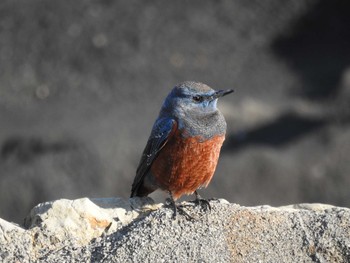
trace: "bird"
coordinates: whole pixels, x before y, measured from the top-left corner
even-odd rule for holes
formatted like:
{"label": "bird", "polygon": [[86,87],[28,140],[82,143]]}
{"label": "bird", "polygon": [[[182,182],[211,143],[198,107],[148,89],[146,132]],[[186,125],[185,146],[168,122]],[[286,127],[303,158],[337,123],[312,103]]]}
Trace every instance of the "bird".
{"label": "bird", "polygon": [[182,196],[196,194],[195,202],[210,208],[209,202],[201,198],[196,190],[207,187],[213,177],[218,161],[221,147],[225,139],[227,125],[223,115],[217,107],[218,99],[233,92],[233,89],[223,90],[215,90],[200,82],[186,81],[175,86],[166,97],[161,108],[141,157],[132,186],[130,197],[144,197],[159,189],[168,192],[169,196],[168,202],[174,209],[173,217],[176,217],[177,210],[187,214],[174,202]]}

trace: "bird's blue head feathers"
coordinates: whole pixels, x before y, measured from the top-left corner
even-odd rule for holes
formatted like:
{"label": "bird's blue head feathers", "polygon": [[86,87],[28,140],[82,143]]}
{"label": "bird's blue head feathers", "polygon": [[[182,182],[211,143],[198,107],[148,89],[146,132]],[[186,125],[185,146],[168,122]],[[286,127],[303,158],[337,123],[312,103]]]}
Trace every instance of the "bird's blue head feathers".
{"label": "bird's blue head feathers", "polygon": [[222,91],[216,91],[208,86],[202,83],[189,81],[186,81],[174,87],[165,100],[162,109],[168,111],[182,111],[201,112],[205,113],[212,112],[217,110],[217,99],[222,96],[223,96],[232,92],[232,90]]}

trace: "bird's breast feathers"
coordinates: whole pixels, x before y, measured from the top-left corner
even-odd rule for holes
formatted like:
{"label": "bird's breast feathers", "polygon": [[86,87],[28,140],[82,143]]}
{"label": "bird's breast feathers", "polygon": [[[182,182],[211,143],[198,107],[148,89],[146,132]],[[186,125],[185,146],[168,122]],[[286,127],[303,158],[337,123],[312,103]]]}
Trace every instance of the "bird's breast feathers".
{"label": "bird's breast feathers", "polygon": [[186,116],[181,118],[177,118],[176,120],[178,124],[178,129],[181,130],[181,135],[186,138],[189,137],[197,137],[205,140],[215,137],[213,136],[224,135],[226,132],[226,123],[224,118],[222,114],[218,111],[217,111],[210,114],[206,114],[193,116]]}

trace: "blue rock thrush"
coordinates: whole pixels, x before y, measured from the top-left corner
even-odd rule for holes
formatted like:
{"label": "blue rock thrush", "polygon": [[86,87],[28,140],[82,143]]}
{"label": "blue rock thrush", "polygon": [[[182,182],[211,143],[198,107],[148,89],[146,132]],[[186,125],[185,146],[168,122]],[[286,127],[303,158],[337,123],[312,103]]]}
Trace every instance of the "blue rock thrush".
{"label": "blue rock thrush", "polygon": [[216,169],[221,147],[225,138],[226,128],[226,123],[222,114],[217,108],[217,99],[234,91],[233,90],[217,91],[202,83],[186,81],[174,87],[165,100],[163,104],[139,163],[134,181],[132,185],[131,197],[137,196],[141,197],[146,196],[158,189],[168,191],[170,198],[170,203],[174,209],[174,218],[177,210],[181,209],[175,205],[175,200],[185,194],[187,195],[195,193],[196,197],[196,202],[210,208],[209,202],[201,198],[196,190],[209,184]]}

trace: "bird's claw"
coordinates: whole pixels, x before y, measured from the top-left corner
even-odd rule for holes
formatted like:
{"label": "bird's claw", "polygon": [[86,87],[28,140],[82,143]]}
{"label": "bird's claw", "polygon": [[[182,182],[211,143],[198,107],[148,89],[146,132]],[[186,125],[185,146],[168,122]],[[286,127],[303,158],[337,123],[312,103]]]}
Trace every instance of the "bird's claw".
{"label": "bird's claw", "polygon": [[207,211],[211,211],[211,206],[209,201],[205,199],[199,198],[195,200],[194,201],[195,205],[199,205],[202,209],[202,210]]}
{"label": "bird's claw", "polygon": [[167,198],[165,202],[165,205],[173,209],[173,217],[172,215],[173,220],[175,220],[177,216],[177,212],[181,215],[185,216],[187,220],[193,220],[195,219],[184,210],[184,206],[182,205],[176,205],[175,201],[171,198]]}
{"label": "bird's claw", "polygon": [[[180,214],[186,217],[186,219],[190,221],[193,220],[195,220],[193,219],[195,218],[190,215],[185,211],[183,206],[181,205],[177,205],[177,210],[179,213]],[[175,219],[174,216],[173,214],[173,218]]]}

